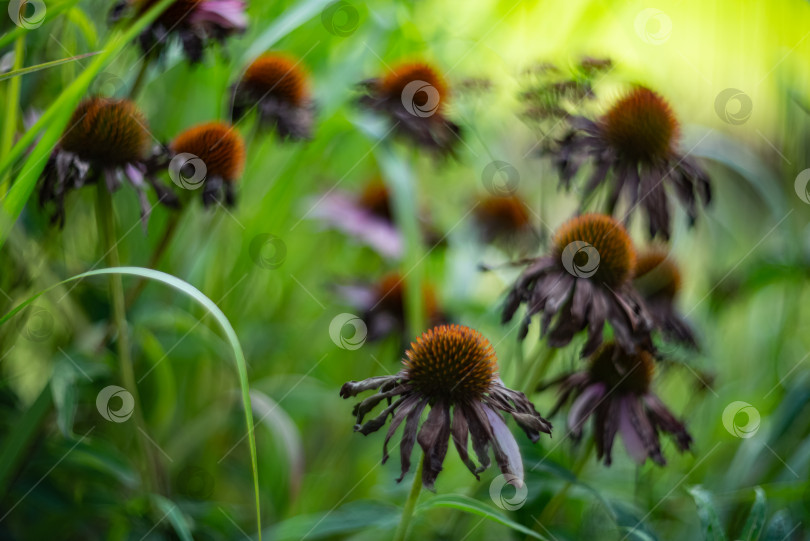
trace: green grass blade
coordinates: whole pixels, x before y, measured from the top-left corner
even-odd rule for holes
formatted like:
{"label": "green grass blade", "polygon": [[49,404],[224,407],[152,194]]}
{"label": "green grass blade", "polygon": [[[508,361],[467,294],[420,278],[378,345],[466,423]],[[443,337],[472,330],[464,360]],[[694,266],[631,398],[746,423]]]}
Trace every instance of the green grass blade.
{"label": "green grass blade", "polygon": [[24,75],[78,60],[100,54],[100,50],[99,52],[93,52],[47,62],[40,64],[23,68],[15,69],[0,75],[0,81],[23,75]]}
{"label": "green grass blade", "polygon": [[505,526],[511,529],[533,538],[548,541],[546,538],[535,532],[497,512],[490,507],[475,499],[459,494],[451,494],[434,497],[417,507],[417,513],[423,512],[433,508],[450,508],[473,514]]}
{"label": "green grass blade", "polygon": [[764,529],[766,518],[766,498],[764,490],[760,487],[755,487],[755,500],[752,506],[744,527],[741,541],[758,541]]}
{"label": "green grass blade", "polygon": [[53,148],[66,127],[72,113],[79,101],[83,97],[93,80],[114,58],[117,53],[136,38],[139,34],[171,4],[174,0],[161,0],[130,26],[126,32],[114,34],[91,63],[54,101],[38,120],[0,161],[0,178],[21,157],[34,141],[39,133],[44,129],[43,136],[28,157],[14,183],[2,202],[0,213],[0,247],[4,244],[13,225],[31,194]]}
{"label": "green grass blade", "polygon": [[[45,293],[66,283],[90,277],[116,274],[134,276],[156,281],[169,286],[188,296],[204,307],[215,319],[222,329],[233,351],[240,383],[242,400],[249,443],[255,497],[257,532],[261,541],[261,513],[257,455],[246,359],[237,335],[226,316],[214,302],[194,286],[178,278],[163,272],[139,267],[116,267],[89,271],[72,277],[53,285],[22,302],[0,319],[0,326],[6,322]],[[0,474],[0,481],[4,480]],[[50,389],[47,394],[50,398]]]}

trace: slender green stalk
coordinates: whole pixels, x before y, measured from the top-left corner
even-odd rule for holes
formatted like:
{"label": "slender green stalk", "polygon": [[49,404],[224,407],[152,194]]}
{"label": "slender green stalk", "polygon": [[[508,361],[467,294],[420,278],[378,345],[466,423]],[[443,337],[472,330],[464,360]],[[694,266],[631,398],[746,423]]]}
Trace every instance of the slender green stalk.
{"label": "slender green stalk", "polygon": [[146,80],[146,76],[148,72],[148,69],[154,56],[152,51],[143,58],[134,82],[129,94],[130,99],[135,100],[137,97],[142,87]]}
{"label": "slender green stalk", "polygon": [[537,356],[539,359],[537,362],[533,363],[532,370],[528,377],[523,380],[524,385],[523,385],[521,390],[528,395],[532,393],[538,384],[545,375],[551,363],[556,356],[559,349],[545,345],[545,353],[540,359],[540,355],[543,346]]}
{"label": "slender green stalk", "polygon": [[[7,86],[5,116],[2,128],[2,137],[0,140],[0,156],[5,156],[12,148],[18,120],[19,103],[21,83],[21,76],[9,79]],[[13,71],[20,70],[24,65],[25,34],[20,34],[15,41]],[[10,171],[5,171],[0,179],[0,196],[6,193],[10,176]]]}
{"label": "slender green stalk", "polygon": [[424,464],[424,454],[421,454],[417,469],[416,470],[412,486],[407,499],[403,508],[402,515],[398,526],[394,536],[393,541],[405,541],[410,523],[413,516],[414,511],[422,486],[422,472]]}
{"label": "slender green stalk", "polygon": [[[161,491],[157,469],[157,462],[152,448],[146,438],[145,424],[140,406],[142,404],[139,398],[132,360],[126,316],[126,309],[123,282],[120,274],[109,274],[109,288],[114,326],[117,332],[117,352],[123,385],[134,398],[136,406],[134,415],[138,429],[138,436],[145,462],[145,472],[150,492]],[[117,247],[116,231],[111,195],[102,178],[97,180],[97,209],[96,216],[105,256],[106,264],[110,267],[120,267],[120,259]]]}
{"label": "slender green stalk", "polygon": [[[178,227],[181,211],[171,212],[158,245],[155,249],[150,258],[147,267],[155,269],[168,248],[170,246]],[[146,285],[146,278],[139,278],[136,283],[128,293],[126,297],[126,307],[130,308],[140,296]]]}

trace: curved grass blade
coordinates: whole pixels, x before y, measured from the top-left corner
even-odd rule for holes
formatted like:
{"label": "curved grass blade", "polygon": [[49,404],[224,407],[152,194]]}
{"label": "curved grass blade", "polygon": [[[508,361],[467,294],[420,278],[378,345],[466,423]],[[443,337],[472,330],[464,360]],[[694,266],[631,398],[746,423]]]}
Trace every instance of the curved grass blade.
{"label": "curved grass blade", "polygon": [[36,65],[18,69],[15,69],[0,75],[0,81],[50,68],[85,58],[95,56],[101,53],[101,51],[86,53],[71,57],[51,61]]}
{"label": "curved grass blade", "polygon": [[435,497],[418,506],[417,513],[425,511],[434,508],[450,508],[473,514],[487,519],[505,526],[511,529],[533,538],[548,541],[548,539],[518,523],[497,512],[490,507],[470,497],[459,494],[450,494]]}
{"label": "curved grass blade", "polygon": [[699,516],[703,529],[704,537],[705,541],[726,541],[727,539],[712,499],[711,493],[700,486],[696,486],[689,489],[688,491],[693,498],[697,506]]}
{"label": "curved grass blade", "polygon": [[758,486],[755,489],[755,500],[752,506],[744,527],[741,539],[743,541],[758,541],[764,529],[766,518],[766,498],[764,490]]}
{"label": "curved grass blade", "polygon": [[242,64],[245,65],[275,45],[279,40],[322,12],[324,8],[335,0],[309,0],[296,3],[292,8],[287,10],[254,40],[242,58]]}
{"label": "curved grass blade", "polygon": [[66,283],[96,276],[116,274],[134,276],[156,281],[169,286],[188,296],[204,307],[215,319],[222,329],[233,351],[238,373],[249,443],[255,498],[257,530],[260,541],[261,541],[261,514],[257,456],[246,360],[240,343],[235,331],[227,318],[221,310],[213,301],[192,285],[172,275],[151,269],[138,267],[114,267],[89,271],[72,277],[53,285],[22,302],[0,319],[0,326],[6,322],[45,293]]}

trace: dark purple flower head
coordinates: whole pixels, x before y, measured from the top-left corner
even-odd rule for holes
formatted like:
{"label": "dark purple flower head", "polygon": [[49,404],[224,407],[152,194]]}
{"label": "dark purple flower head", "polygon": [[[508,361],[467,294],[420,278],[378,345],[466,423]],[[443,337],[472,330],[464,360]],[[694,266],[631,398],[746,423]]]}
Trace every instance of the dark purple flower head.
{"label": "dark purple flower head", "polygon": [[372,110],[388,116],[392,124],[392,129],[418,145],[442,154],[453,154],[456,145],[460,139],[461,128],[446,117],[446,106],[449,95],[449,89],[441,74],[433,67],[423,62],[409,62],[395,66],[387,75],[362,82],[366,93],[360,98],[360,104]]}
{"label": "dark purple flower head", "polygon": [[507,297],[502,317],[504,324],[513,318],[522,303],[527,306],[518,337],[525,338],[532,318],[536,315],[541,316],[542,334],[548,336],[549,346],[564,347],[579,333],[587,329],[588,339],[582,351],[583,357],[591,354],[601,345],[604,325],[608,322],[618,343],[627,351],[633,351],[640,347],[653,351],[650,333],[652,323],[640,297],[631,284],[636,259],[635,251],[627,233],[621,224],[609,216],[598,214],[586,214],[572,219],[559,228],[554,237],[552,254],[535,259],[523,272],[514,284]]}
{"label": "dark purple flower head", "polygon": [[[173,39],[177,39],[182,45],[186,55],[192,63],[201,61],[203,52],[207,44],[213,40],[222,42],[232,34],[244,31],[247,26],[246,4],[245,0],[175,0],[138,38],[144,53],[159,52]],[[110,17],[114,22],[130,9],[136,17],[143,14],[156,4],[159,0],[120,0],[113,8]]]}
{"label": "dark purple flower head", "polygon": [[[424,486],[431,489],[442,467],[451,438],[461,459],[476,477],[490,465],[489,450],[491,445],[498,467],[512,484],[520,486],[523,482],[523,466],[517,443],[504,421],[501,412],[509,413],[534,443],[538,441],[541,432],[550,434],[551,426],[536,410],[523,393],[506,388],[498,375],[497,359],[493,347],[485,337],[469,327],[452,325],[436,327],[422,334],[407,351],[403,369],[396,375],[371,378],[360,382],[352,381],[345,384],[340,391],[341,397],[348,398],[367,390],[378,389],[377,393],[357,404],[353,410],[358,419],[354,430],[367,434],[379,430],[391,415],[391,421],[383,447],[383,463],[388,459],[387,445],[396,430],[404,423],[401,445],[401,480],[410,469],[412,448],[417,441],[425,456],[422,478]],[[363,424],[363,419],[377,405],[385,400],[389,404],[377,417]],[[468,453],[469,438],[479,462],[477,466]],[[419,426],[420,416],[428,405],[430,410],[424,423]]]}
{"label": "dark purple flower head", "polygon": [[692,222],[697,218],[696,204],[698,196],[707,204],[711,196],[708,176],[693,158],[680,153],[677,148],[680,126],[668,102],[656,92],[643,87],[638,87],[617,101],[597,122],[578,116],[568,117],[571,130],[551,152],[561,175],[561,184],[568,189],[573,179],[585,164],[592,165],[593,171],[583,191],[588,194],[604,183],[609,184],[608,209],[612,213],[621,195],[626,197],[629,214],[639,205],[647,215],[650,237],[660,234],[667,239],[670,234],[670,209],[668,187],[677,195]]}
{"label": "dark purple flower head", "polygon": [[587,370],[568,374],[556,381],[560,391],[560,399],[555,407],[554,412],[570,399],[572,403],[568,415],[568,427],[574,439],[581,438],[583,425],[592,418],[597,455],[607,465],[611,464],[614,439],[619,434],[629,455],[641,465],[649,458],[661,466],[665,461],[661,452],[659,436],[662,432],[673,436],[679,451],[690,449],[692,439],[685,427],[664,405],[650,388],[655,366],[651,355],[644,351],[634,354],[628,354],[612,342],[604,345],[592,356]]}
{"label": "dark purple flower head", "polygon": [[150,136],[145,118],[135,104],[129,100],[94,97],[83,100],[74,112],[57,146],[45,167],[39,189],[39,202],[44,207],[50,205],[56,206],[51,220],[63,226],[65,217],[64,204],[66,195],[71,191],[102,180],[107,189],[114,192],[125,181],[137,191],[143,223],[145,227],[151,208],[147,195],[150,188],[155,191],[161,203],[173,207],[177,205],[177,198],[170,190],[155,180],[150,153]]}

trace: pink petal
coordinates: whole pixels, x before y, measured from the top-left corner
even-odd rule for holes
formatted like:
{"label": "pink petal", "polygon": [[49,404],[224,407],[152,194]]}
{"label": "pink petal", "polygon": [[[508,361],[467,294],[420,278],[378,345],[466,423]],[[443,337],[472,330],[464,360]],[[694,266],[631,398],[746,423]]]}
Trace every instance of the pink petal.
{"label": "pink petal", "polygon": [[606,388],[603,383],[597,383],[588,386],[574,402],[572,406],[567,419],[569,430],[577,436],[580,432],[583,424],[594,411],[594,406],[604,395]]}
{"label": "pink petal", "polygon": [[242,0],[208,0],[200,3],[193,13],[190,18],[192,22],[209,22],[217,24],[225,28],[232,28],[242,30],[247,27],[247,17],[245,12],[246,6]]}
{"label": "pink petal", "polygon": [[619,431],[621,435],[624,446],[628,453],[637,463],[642,464],[645,462],[648,456],[647,448],[631,422],[630,401],[638,398],[627,396],[622,399],[619,411]]}
{"label": "pink petal", "polygon": [[500,414],[485,406],[484,409],[494,434],[493,445],[499,447],[507,457],[509,464],[509,469],[516,479],[514,480],[518,483],[517,488],[523,485],[524,473],[522,461],[517,442],[509,429]]}
{"label": "pink petal", "polygon": [[353,236],[370,246],[383,256],[395,259],[401,257],[403,249],[403,240],[398,230],[389,222],[370,213],[355,202],[352,198],[340,193],[331,193],[320,200],[311,214],[314,218],[319,219],[349,235]]}

